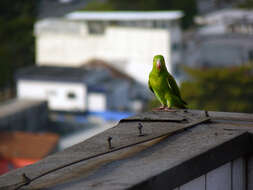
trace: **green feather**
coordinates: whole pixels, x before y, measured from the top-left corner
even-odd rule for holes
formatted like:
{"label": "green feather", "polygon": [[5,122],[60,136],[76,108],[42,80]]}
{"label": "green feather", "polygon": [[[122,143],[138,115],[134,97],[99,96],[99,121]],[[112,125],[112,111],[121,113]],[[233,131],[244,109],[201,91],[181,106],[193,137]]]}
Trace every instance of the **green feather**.
{"label": "green feather", "polygon": [[186,104],[186,103],[181,97],[180,91],[176,82],[172,75],[168,72],[165,63],[164,59],[162,55],[156,55],[153,60],[153,66],[152,70],[149,75],[149,79],[148,84],[150,89],[155,95],[162,105],[170,108],[172,107],[185,108]]}

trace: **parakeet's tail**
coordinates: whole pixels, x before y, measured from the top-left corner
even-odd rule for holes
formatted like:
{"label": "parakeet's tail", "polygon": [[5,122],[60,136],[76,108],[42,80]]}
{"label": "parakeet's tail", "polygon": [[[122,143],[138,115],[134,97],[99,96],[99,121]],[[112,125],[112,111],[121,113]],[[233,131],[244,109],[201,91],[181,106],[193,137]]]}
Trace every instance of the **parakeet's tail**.
{"label": "parakeet's tail", "polygon": [[177,103],[176,107],[183,109],[186,109],[187,108],[186,104],[187,106],[186,102],[180,99],[181,100]]}
{"label": "parakeet's tail", "polygon": [[180,103],[184,106],[188,105],[180,96]]}
{"label": "parakeet's tail", "polygon": [[181,101],[182,101],[184,105],[188,105],[182,98]]}
{"label": "parakeet's tail", "polygon": [[186,105],[180,105],[180,108],[185,109],[187,108]]}

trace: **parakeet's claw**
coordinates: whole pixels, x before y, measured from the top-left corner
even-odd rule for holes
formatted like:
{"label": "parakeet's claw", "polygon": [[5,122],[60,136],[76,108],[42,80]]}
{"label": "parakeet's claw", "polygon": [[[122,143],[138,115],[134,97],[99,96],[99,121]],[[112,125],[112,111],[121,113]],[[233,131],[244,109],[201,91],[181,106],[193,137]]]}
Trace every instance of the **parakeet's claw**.
{"label": "parakeet's claw", "polygon": [[168,107],[164,106],[161,106],[157,108],[152,109],[155,111],[161,111],[166,109]]}
{"label": "parakeet's claw", "polygon": [[165,107],[164,110],[165,111],[172,112],[176,112],[178,110],[174,109],[173,109],[169,107]]}
{"label": "parakeet's claw", "polygon": [[173,109],[169,107],[165,106],[160,106],[162,107],[152,109],[155,111],[162,111],[175,112],[177,111],[177,109]]}

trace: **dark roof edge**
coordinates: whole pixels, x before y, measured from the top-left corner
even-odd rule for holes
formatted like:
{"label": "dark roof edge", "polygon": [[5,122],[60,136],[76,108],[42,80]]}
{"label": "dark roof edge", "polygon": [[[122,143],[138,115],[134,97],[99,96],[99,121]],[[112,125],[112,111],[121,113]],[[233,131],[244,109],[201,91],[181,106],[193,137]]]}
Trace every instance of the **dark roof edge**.
{"label": "dark roof edge", "polygon": [[78,80],[72,79],[74,80],[70,79],[63,79],[65,78],[57,79],[49,78],[47,79],[42,77],[38,77],[35,79],[31,77],[19,77],[15,80],[18,81],[18,80],[22,81],[20,80],[26,81],[41,82],[48,82],[63,83],[79,83],[84,85],[86,84],[82,81],[84,80],[82,80],[76,79]]}
{"label": "dark roof edge", "polygon": [[197,110],[188,109],[187,111],[193,113],[198,113],[204,116],[205,116],[207,113],[209,117],[213,119],[220,119],[229,120],[246,121],[253,121],[253,113],[248,113],[234,112],[230,112],[214,111]]}
{"label": "dark roof edge", "polygon": [[[205,152],[178,165],[160,174],[130,188],[128,189],[135,190],[147,190],[158,189],[162,190],[169,189],[173,189],[194,179],[203,175],[212,170],[221,166],[226,163],[238,158],[242,156],[245,156],[253,152],[252,148],[253,144],[253,133],[245,132],[235,138]],[[174,179],[171,181],[168,179]]]}

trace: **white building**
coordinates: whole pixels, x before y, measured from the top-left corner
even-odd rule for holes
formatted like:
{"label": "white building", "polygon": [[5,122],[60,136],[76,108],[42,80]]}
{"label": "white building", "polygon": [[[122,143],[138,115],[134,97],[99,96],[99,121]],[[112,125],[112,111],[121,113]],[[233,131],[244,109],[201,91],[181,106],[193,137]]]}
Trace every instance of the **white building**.
{"label": "white building", "polygon": [[152,60],[154,55],[159,54],[164,55],[168,68],[172,73],[172,65],[177,64],[181,62],[181,37],[180,20],[182,13],[178,11],[158,11],[156,12],[76,12],[69,14],[64,18],[58,19],[47,19],[38,21],[35,27],[36,35],[36,61],[38,65],[78,67],[92,59],[101,59],[107,61],[136,79],[144,83],[148,80],[148,74],[152,67]]}
{"label": "white building", "polygon": [[223,10],[215,11],[214,12],[204,15],[195,17],[195,22],[200,25],[202,25],[202,29],[199,29],[198,33],[202,35],[211,35],[231,33],[237,33],[248,34],[252,35],[253,33],[253,12],[249,10],[237,9],[227,9]]}
{"label": "white building", "polygon": [[[40,100],[47,100],[50,110],[56,111],[79,112],[95,112],[118,111],[137,111],[141,109],[150,98],[150,94],[148,93],[148,89],[144,88],[141,84],[135,81],[126,75],[121,74],[114,69],[115,74],[108,68],[100,66],[92,66],[86,65],[85,67],[77,68],[68,67],[42,66],[31,67],[22,69],[16,74],[17,84],[17,97],[22,98]],[[137,109],[134,104],[136,101],[142,103]]]}
{"label": "white building", "polygon": [[245,2],[245,0],[198,0],[196,1],[197,5],[198,13],[201,15],[213,12],[219,10],[226,9],[230,9],[234,7],[236,7],[240,4]]}
{"label": "white building", "polygon": [[17,98],[23,98],[39,100],[47,100],[50,110],[71,111],[84,111],[88,109],[87,106],[86,95],[87,97],[87,86],[82,82],[83,78],[82,76],[86,73],[83,70],[79,72],[75,70],[67,70],[63,68],[47,67],[33,67],[29,68],[26,68],[18,73],[17,80]]}
{"label": "white building", "polygon": [[248,62],[253,61],[253,12],[248,10],[236,9],[226,9],[213,12],[205,15],[199,16],[195,20],[197,24],[202,25],[199,29],[194,32],[189,33],[184,35],[185,49],[183,59],[184,57],[184,63],[190,66],[203,67],[222,67],[237,66]]}

